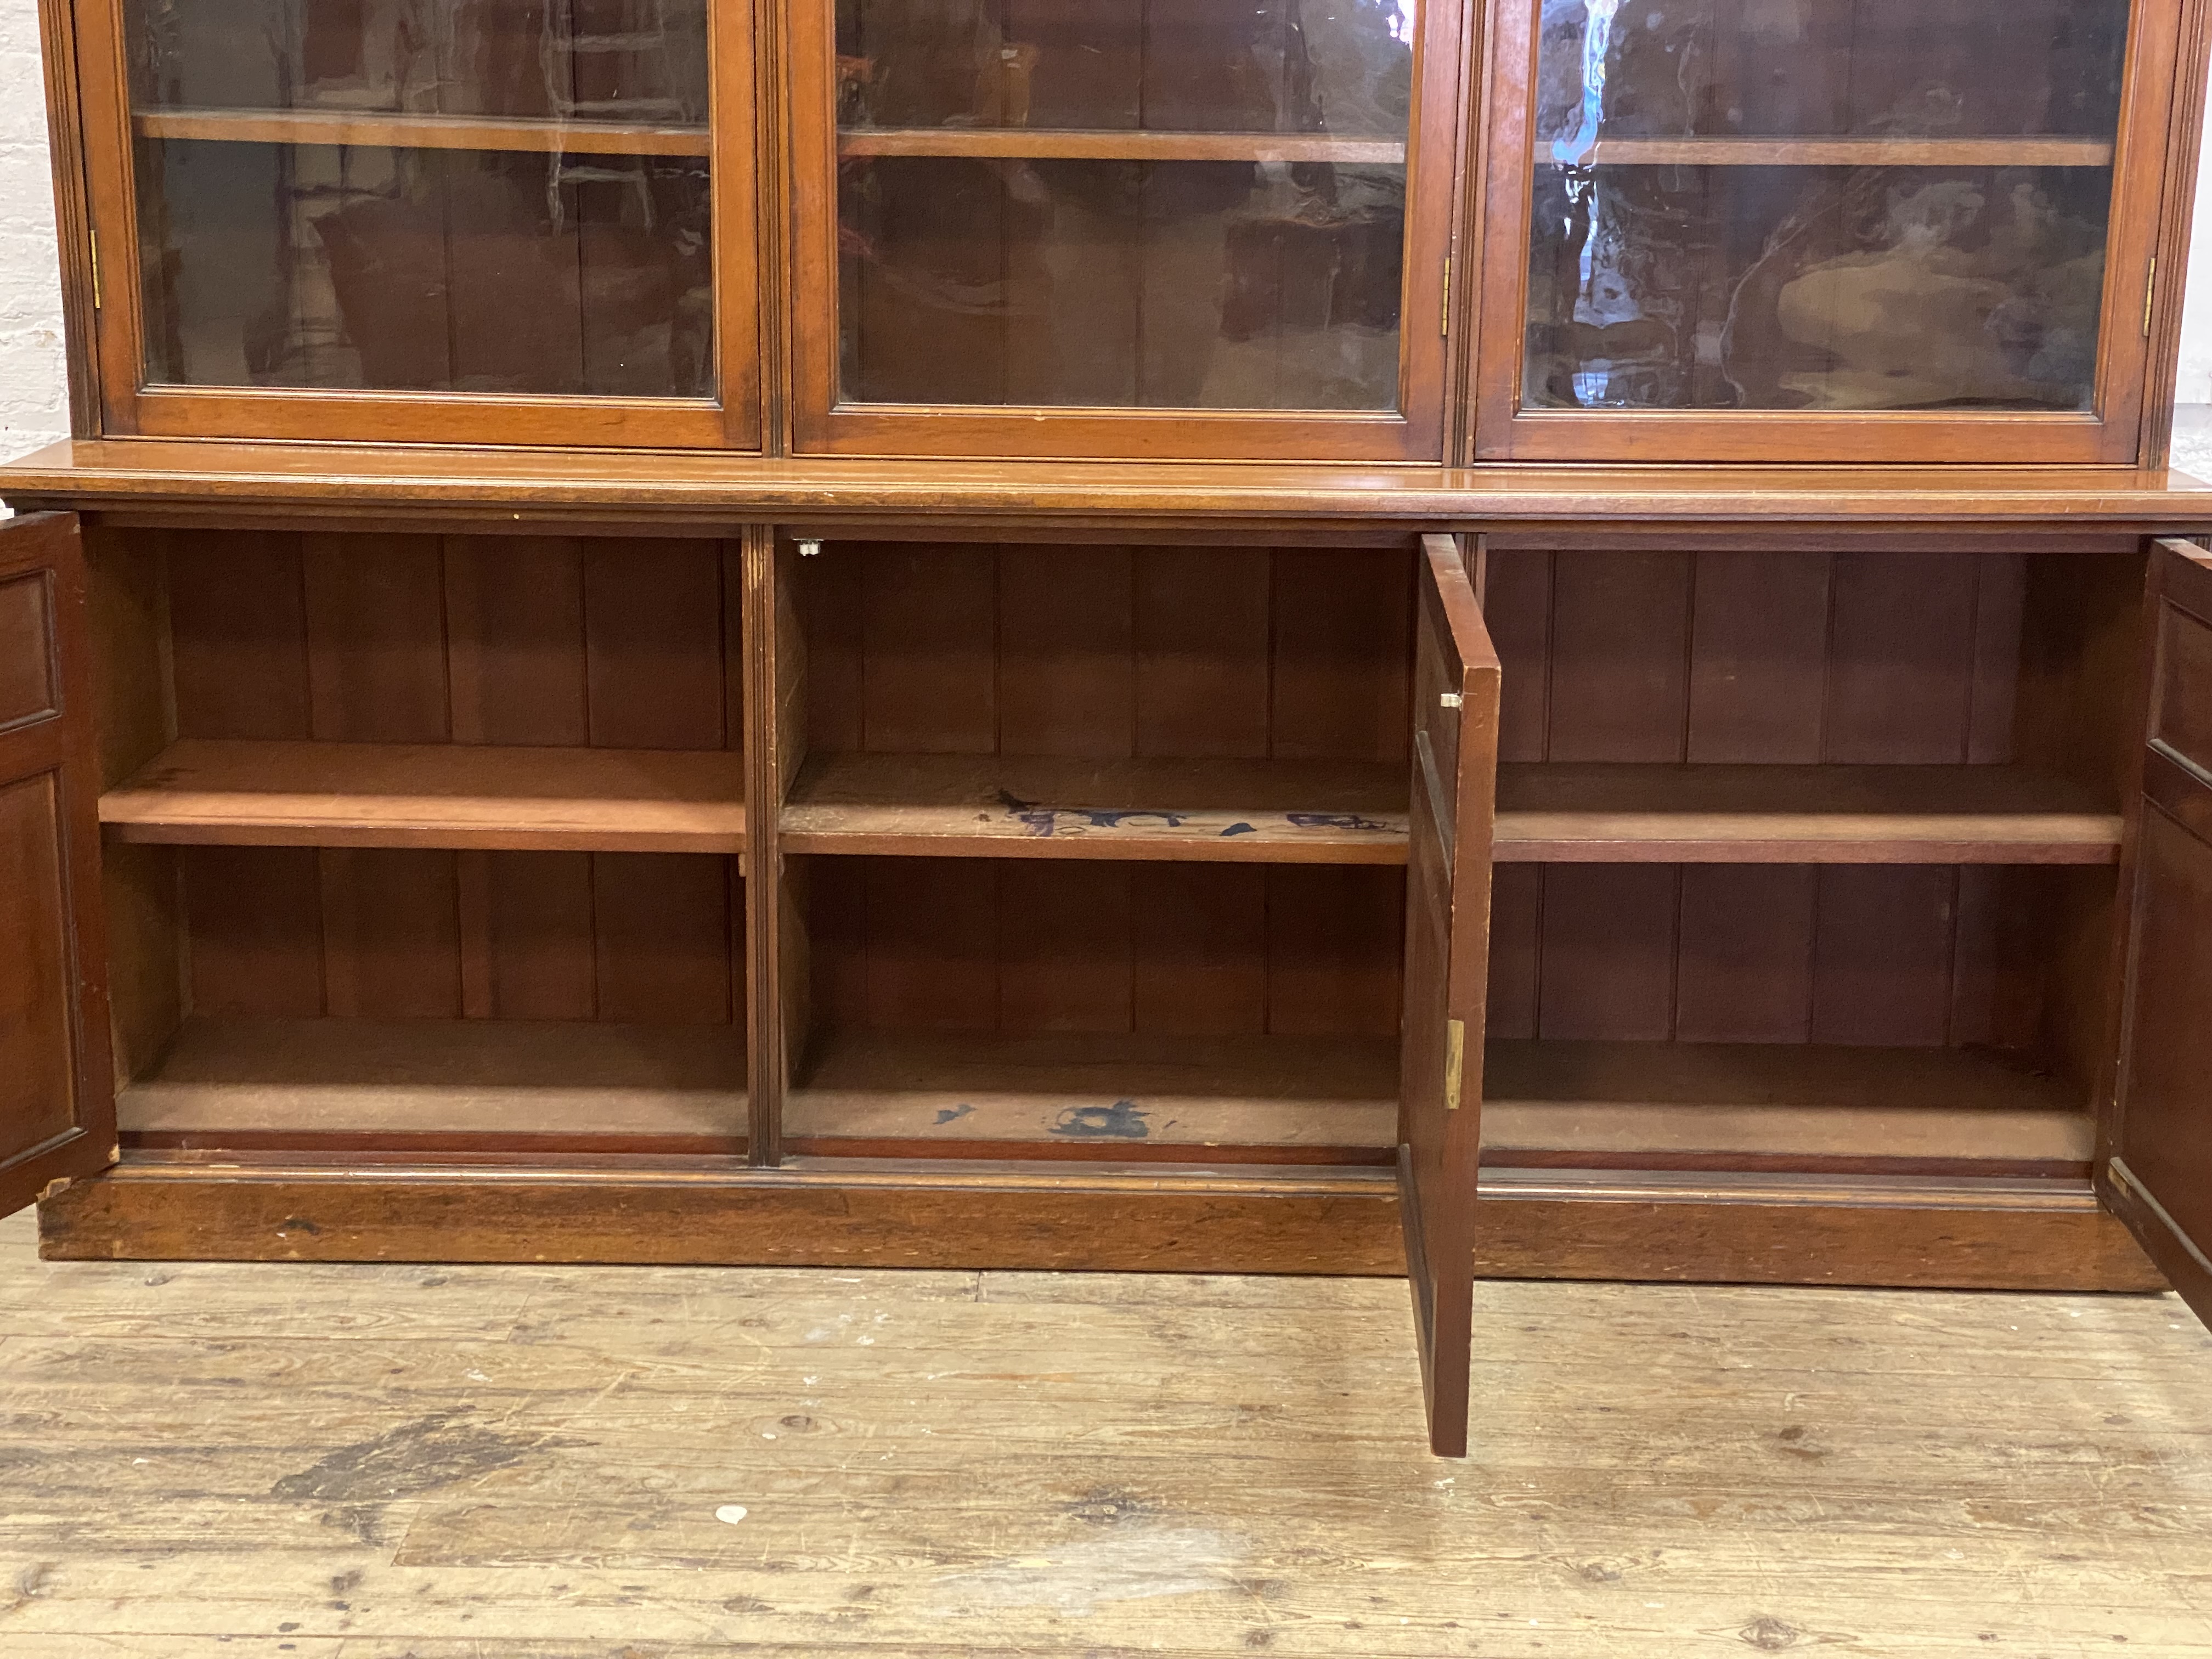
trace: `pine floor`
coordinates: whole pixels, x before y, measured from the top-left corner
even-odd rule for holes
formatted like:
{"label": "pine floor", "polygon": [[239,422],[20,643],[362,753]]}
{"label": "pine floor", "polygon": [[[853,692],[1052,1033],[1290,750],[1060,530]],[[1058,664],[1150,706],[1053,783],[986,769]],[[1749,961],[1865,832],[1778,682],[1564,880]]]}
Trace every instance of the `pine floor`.
{"label": "pine floor", "polygon": [[40,1264],[21,1217],[0,1224],[0,1654],[9,1659],[695,1659],[746,1653],[902,1659],[959,1655],[1514,1656],[1593,1659],[1784,1652],[1887,1656],[2212,1656],[2212,1342],[2175,1300],[1497,1284],[1480,1293],[1480,1455],[1456,1466],[1424,1454],[1404,1285],[1394,1281],[608,1268]]}

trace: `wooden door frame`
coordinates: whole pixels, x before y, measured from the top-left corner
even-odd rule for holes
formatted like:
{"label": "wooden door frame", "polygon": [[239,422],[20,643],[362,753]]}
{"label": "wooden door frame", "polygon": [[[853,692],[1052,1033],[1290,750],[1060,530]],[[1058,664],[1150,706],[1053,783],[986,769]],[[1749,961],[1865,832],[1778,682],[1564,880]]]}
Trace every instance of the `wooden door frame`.
{"label": "wooden door frame", "polygon": [[[706,0],[712,73],[708,146],[717,392],[705,398],[611,397],[182,386],[148,383],[125,0],[40,0],[52,11],[72,10],[74,97],[52,113],[58,155],[80,159],[88,242],[71,287],[80,296],[88,365],[98,368],[100,423],[106,435],[456,444],[759,450],[763,429],[756,46],[762,0]],[[63,128],[72,105],[82,142],[64,143]]]}
{"label": "wooden door frame", "polygon": [[[2144,445],[2146,408],[2157,406],[2164,392],[2146,395],[2146,365],[2166,359],[2153,344],[2155,302],[2179,287],[2187,224],[2185,207],[2163,283],[2151,285],[2166,209],[2166,179],[2175,119],[2194,122],[2197,94],[2205,73],[2205,0],[2137,0],[2132,16],[2112,169],[2113,186],[2092,410],[2082,412],[1523,410],[1521,406],[1533,179],[1537,0],[1495,6],[1484,199],[1480,230],[1482,301],[1473,346],[1471,460],[1825,464],[2136,465]],[[2168,330],[2179,328],[2179,306],[2169,302],[2162,314]]]}
{"label": "wooden door frame", "polygon": [[1468,0],[1422,0],[1417,33],[1407,162],[1407,203],[1400,337],[1400,409],[1395,411],[1273,411],[958,404],[849,404],[840,401],[840,268],[833,0],[791,0],[782,17],[789,141],[790,444],[793,453],[855,456],[1090,459],[1318,460],[1365,464],[1441,459],[1454,374],[1446,324],[1446,262],[1452,249],[1473,14]]}
{"label": "wooden door frame", "polygon": [[75,1108],[70,1128],[0,1164],[0,1215],[20,1208],[60,1182],[95,1173],[116,1162],[115,1091],[110,1034],[98,802],[101,776],[96,751],[84,557],[74,514],[36,514],[0,521],[0,580],[42,578],[52,707],[12,720],[0,732],[0,751],[27,750],[32,757],[28,770],[0,761],[0,787],[48,775],[53,779],[61,906],[70,957],[65,965]]}

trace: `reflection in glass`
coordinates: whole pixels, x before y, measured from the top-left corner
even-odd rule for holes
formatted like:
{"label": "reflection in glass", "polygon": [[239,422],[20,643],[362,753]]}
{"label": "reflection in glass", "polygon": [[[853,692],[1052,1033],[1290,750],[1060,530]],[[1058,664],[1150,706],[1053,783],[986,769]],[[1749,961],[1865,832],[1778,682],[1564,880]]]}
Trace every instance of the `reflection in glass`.
{"label": "reflection in glass", "polygon": [[1543,0],[1523,406],[1637,409],[2081,409],[2092,401],[2127,17],[2126,0],[1978,0],[1939,7],[1895,0]]}
{"label": "reflection in glass", "polygon": [[149,380],[168,384],[559,395],[711,397],[714,392],[705,0],[465,0],[452,6],[386,0],[143,0],[131,19],[138,206]]}
{"label": "reflection in glass", "polygon": [[1188,0],[1171,7],[1116,0],[838,0],[842,392],[856,401],[1032,405],[1350,410],[1396,407],[1413,0]]}

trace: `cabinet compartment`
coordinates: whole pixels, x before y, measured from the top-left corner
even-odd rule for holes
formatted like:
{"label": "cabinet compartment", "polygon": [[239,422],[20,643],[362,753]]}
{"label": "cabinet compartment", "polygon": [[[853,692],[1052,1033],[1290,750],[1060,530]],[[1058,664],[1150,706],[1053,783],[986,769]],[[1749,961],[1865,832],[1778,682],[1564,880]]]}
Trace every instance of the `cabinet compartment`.
{"label": "cabinet compartment", "polygon": [[966,545],[828,543],[817,556],[786,559],[797,600],[786,680],[785,769],[795,777],[781,823],[789,851],[1075,858],[1404,863],[1412,557],[1404,549]]}
{"label": "cabinet compartment", "polygon": [[786,981],[806,988],[787,1012],[792,1080],[784,1127],[791,1152],[963,1158],[1389,1164],[1395,1142],[1404,875],[1390,868],[817,856],[788,866]]}
{"label": "cabinet compartment", "polygon": [[100,643],[106,894],[112,927],[121,1129],[134,1145],[200,1146],[341,1145],[425,1149],[741,1151],[746,1139],[743,892],[736,861],[744,835],[736,550],[714,542],[130,531],[92,538],[95,631]]}

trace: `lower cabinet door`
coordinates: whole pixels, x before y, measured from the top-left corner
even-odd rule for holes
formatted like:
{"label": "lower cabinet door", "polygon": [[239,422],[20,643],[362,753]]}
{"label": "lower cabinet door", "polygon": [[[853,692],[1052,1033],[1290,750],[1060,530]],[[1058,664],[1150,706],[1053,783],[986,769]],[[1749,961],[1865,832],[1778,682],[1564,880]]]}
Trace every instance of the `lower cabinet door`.
{"label": "lower cabinet door", "polygon": [[2150,677],[2142,789],[2123,878],[2127,934],[2118,1074],[2100,1150],[2099,1183],[2108,1204],[2122,1217],[2199,1316],[2212,1324],[2212,556],[2185,543],[2166,541],[2154,550],[2148,599]]}
{"label": "lower cabinet door", "polygon": [[87,586],[75,516],[46,513],[0,521],[0,1214],[21,1209],[55,1180],[90,1174],[114,1161],[114,1110],[99,896],[98,793],[84,635]]}
{"label": "lower cabinet door", "polygon": [[1474,1203],[1476,1198],[1501,671],[1460,541],[1452,537],[1425,538],[1416,620],[1410,836],[1398,1170],[1401,1204],[1425,1382],[1431,1449],[1439,1455],[1462,1456],[1468,1449],[1473,1284]]}

